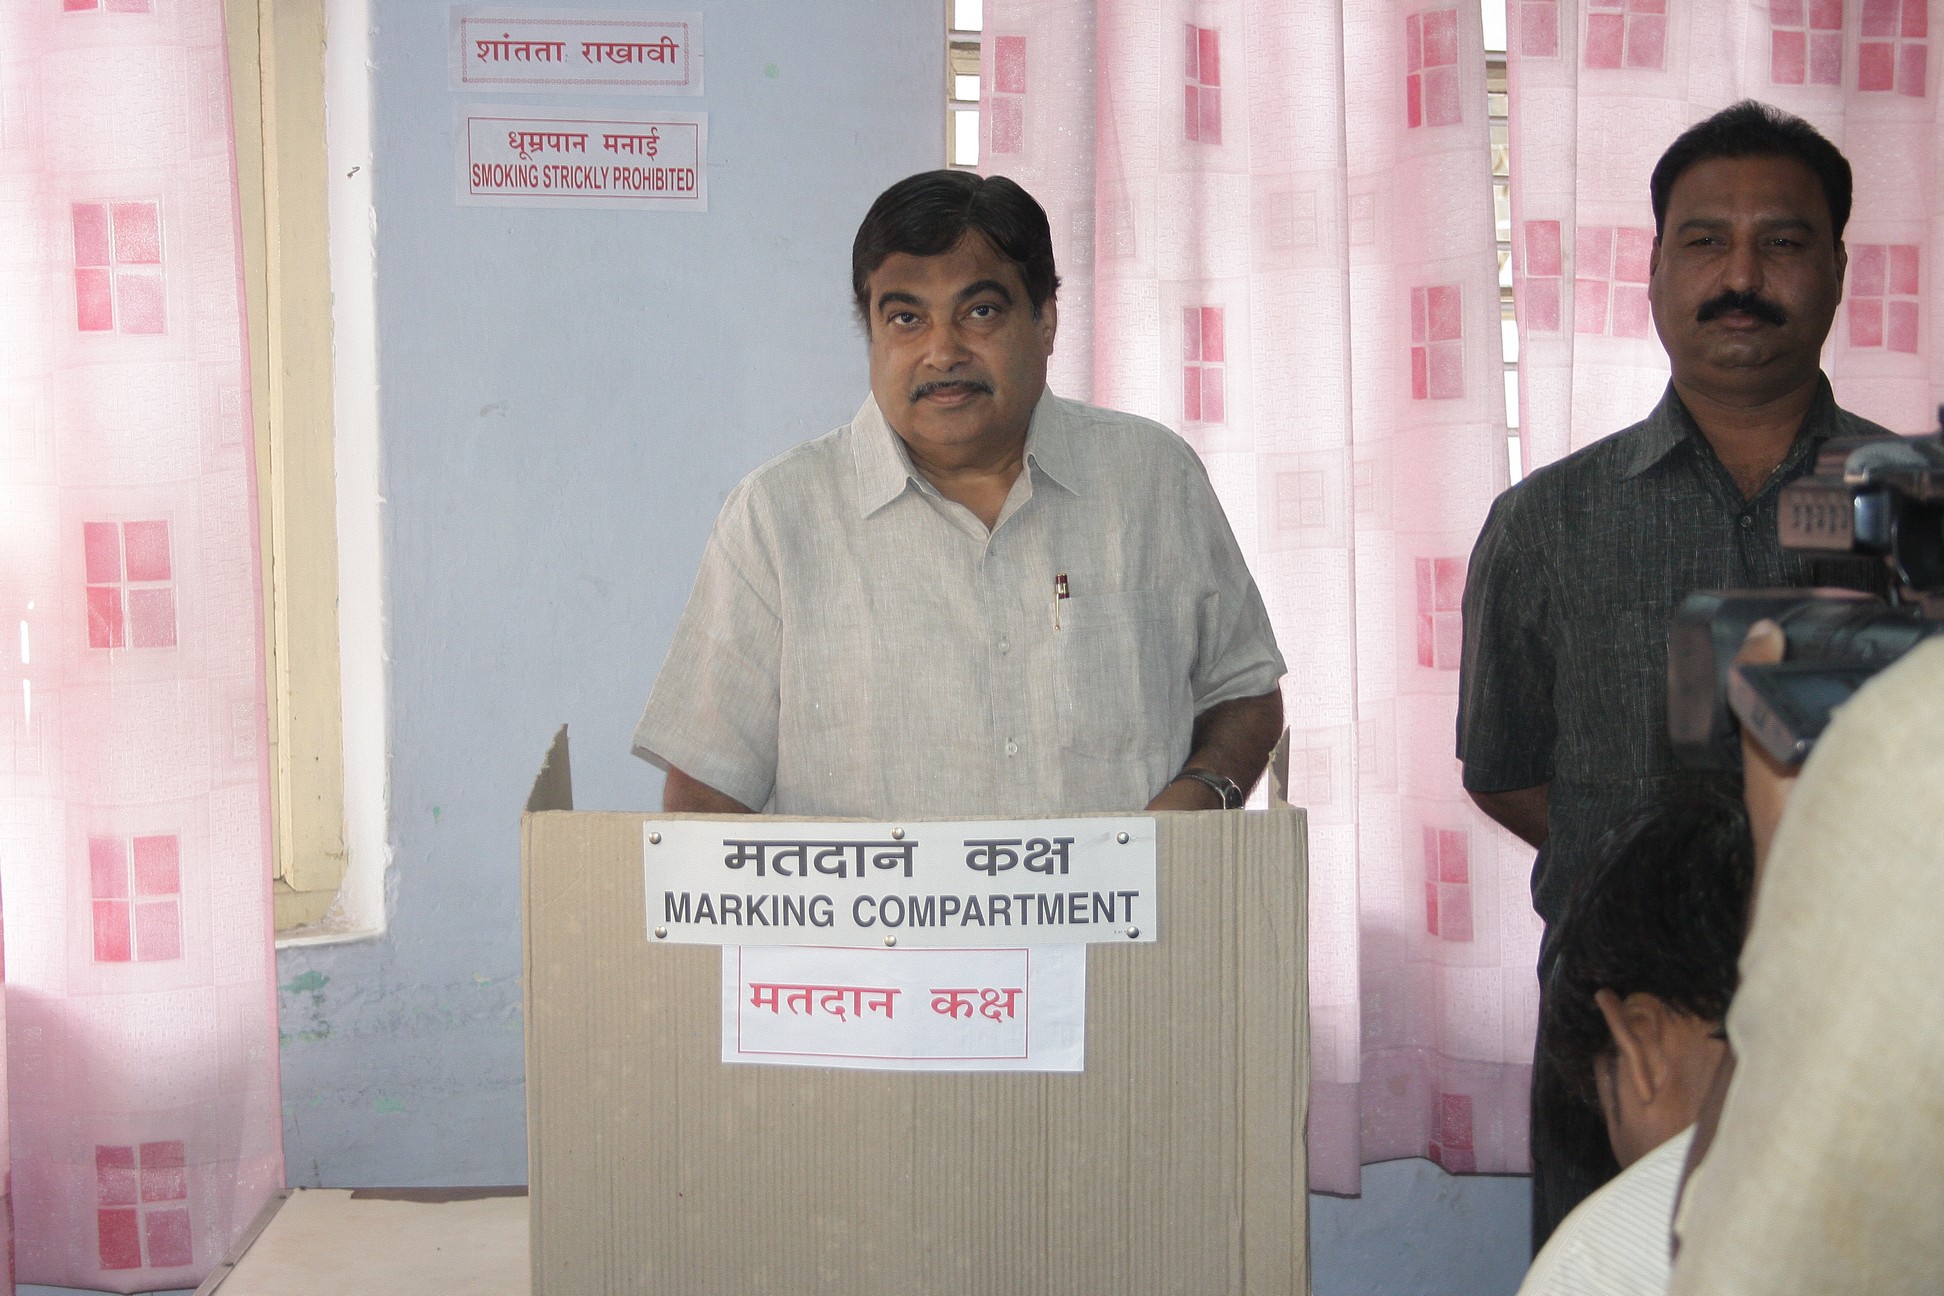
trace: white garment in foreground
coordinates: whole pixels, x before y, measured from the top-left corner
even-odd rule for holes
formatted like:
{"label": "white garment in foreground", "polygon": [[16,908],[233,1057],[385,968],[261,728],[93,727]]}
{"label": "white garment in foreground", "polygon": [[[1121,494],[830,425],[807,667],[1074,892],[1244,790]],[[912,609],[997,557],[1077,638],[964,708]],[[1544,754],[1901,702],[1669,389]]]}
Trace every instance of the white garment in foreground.
{"label": "white garment in foreground", "polygon": [[1876,678],[1841,709],[1811,755],[1779,828],[1760,888],[1728,1027],[1739,1061],[1715,1141],[1683,1200],[1673,1292],[1722,1296],[1810,1293],[1932,1294],[1944,1288],[1944,856],[1944,641],[1932,640]]}
{"label": "white garment in foreground", "polygon": [[1575,1208],[1548,1239],[1519,1288],[1519,1296],[1664,1296],[1669,1278],[1671,1217],[1680,1175],[1694,1132],[1692,1125],[1646,1154]]}

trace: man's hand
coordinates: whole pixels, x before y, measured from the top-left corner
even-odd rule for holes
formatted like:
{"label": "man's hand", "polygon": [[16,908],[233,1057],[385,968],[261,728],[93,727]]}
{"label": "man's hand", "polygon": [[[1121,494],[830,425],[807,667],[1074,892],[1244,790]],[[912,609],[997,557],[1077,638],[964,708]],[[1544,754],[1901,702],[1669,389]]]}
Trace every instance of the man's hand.
{"label": "man's hand", "polygon": [[1488,816],[1536,849],[1543,847],[1549,835],[1549,782],[1530,787],[1492,792],[1468,791],[1469,798]]}
{"label": "man's hand", "polygon": [[[1260,778],[1283,727],[1283,700],[1279,688],[1263,695],[1219,703],[1197,716],[1193,732],[1191,753],[1184,766],[1210,770],[1233,780],[1246,796]],[[1146,807],[1149,811],[1220,809],[1220,798],[1215,791],[1198,780],[1177,778],[1165,786]]]}
{"label": "man's hand", "polygon": [[[1756,896],[1759,901],[1760,879],[1778,824],[1801,769],[1800,765],[1786,766],[1776,762],[1743,726],[1741,732],[1744,774],[1744,797],[1748,812],[1755,856]],[[1786,635],[1776,623],[1765,619],[1752,626],[1735,660],[1735,665],[1776,663],[1785,659]]]}
{"label": "man's hand", "polygon": [[664,789],[662,810],[671,813],[737,814],[754,814],[750,808],[671,766],[667,771]]}

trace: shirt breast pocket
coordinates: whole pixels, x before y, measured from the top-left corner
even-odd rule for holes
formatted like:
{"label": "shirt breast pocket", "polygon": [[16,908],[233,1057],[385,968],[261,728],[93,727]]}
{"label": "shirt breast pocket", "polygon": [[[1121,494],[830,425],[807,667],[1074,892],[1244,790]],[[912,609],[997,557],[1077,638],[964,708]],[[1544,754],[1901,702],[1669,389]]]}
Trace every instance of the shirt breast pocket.
{"label": "shirt breast pocket", "polygon": [[1175,599],[1160,591],[1079,596],[1059,602],[1057,706],[1061,747],[1097,757],[1125,758],[1166,748],[1177,734],[1185,746],[1192,723],[1189,671],[1193,655],[1193,634]]}

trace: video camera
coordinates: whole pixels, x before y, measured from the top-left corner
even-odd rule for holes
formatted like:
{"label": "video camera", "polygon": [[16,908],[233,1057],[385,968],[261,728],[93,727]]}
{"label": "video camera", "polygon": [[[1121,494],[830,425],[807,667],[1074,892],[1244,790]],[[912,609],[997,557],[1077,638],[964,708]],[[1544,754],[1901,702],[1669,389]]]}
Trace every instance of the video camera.
{"label": "video camera", "polygon": [[[1739,769],[1741,758],[1737,720],[1778,763],[1795,764],[1805,758],[1833,711],[1875,674],[1926,638],[1944,632],[1944,432],[1913,439],[1892,435],[1831,439],[1821,450],[1814,473],[1782,489],[1777,531],[1783,548],[1806,553],[1880,555],[1890,571],[1891,600],[1840,589],[1705,590],[1689,595],[1674,615],[1668,637],[1669,733],[1677,759],[1691,769]],[[1733,662],[1750,628],[1765,617],[1780,624],[1788,645],[1782,663],[1735,667]]]}

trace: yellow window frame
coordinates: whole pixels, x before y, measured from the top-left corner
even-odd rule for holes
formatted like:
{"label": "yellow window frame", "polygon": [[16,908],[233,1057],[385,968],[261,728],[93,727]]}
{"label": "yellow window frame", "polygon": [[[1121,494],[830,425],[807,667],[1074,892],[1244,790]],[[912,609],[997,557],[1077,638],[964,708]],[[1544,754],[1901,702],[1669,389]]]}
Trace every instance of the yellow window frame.
{"label": "yellow window frame", "polygon": [[325,0],[225,0],[241,218],[263,563],[266,660],[272,769],[273,867],[277,933],[283,936],[324,921],[337,897],[346,869],[343,732],[337,604],[338,572],[332,371],[332,303],[328,238],[324,82]]}

